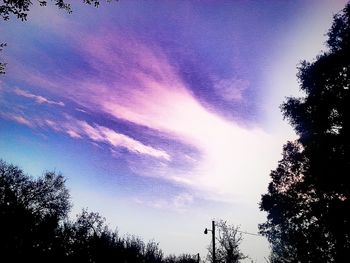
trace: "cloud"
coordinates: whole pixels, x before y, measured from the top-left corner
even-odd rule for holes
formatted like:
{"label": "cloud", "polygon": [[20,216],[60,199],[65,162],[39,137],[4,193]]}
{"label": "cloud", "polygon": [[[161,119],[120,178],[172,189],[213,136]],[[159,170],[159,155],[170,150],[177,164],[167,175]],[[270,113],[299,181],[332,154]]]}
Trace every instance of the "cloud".
{"label": "cloud", "polygon": [[232,78],[230,79],[224,79],[217,81],[214,85],[215,92],[226,101],[230,102],[241,101],[242,101],[244,97],[243,92],[248,88],[250,84],[248,80],[237,78]]}
{"label": "cloud", "polygon": [[30,127],[32,126],[30,121],[25,118],[22,116],[15,116],[14,114],[13,118],[15,121],[21,124],[22,124],[26,125]]}
{"label": "cloud", "polygon": [[[93,116],[101,116],[141,127],[146,127],[158,136],[181,142],[197,149],[200,155],[200,161],[195,162],[194,167],[185,171],[171,170],[169,166],[155,165],[136,163],[136,170],[141,175],[161,177],[176,184],[182,184],[195,190],[207,198],[235,201],[239,198],[247,200],[258,200],[260,193],[265,191],[270,170],[276,163],[280,156],[280,147],[285,138],[272,136],[258,127],[243,127],[234,122],[228,120],[205,106],[192,95],[190,84],[181,78],[180,69],[170,61],[161,48],[154,44],[150,45],[131,35],[126,36],[123,32],[97,32],[93,35],[80,33],[79,39],[73,39],[79,47],[76,51],[83,60],[95,71],[93,75],[86,73],[79,68],[75,69],[81,76],[75,79],[75,74],[52,78],[34,73],[32,77],[24,78],[32,84],[45,89],[75,103],[77,107],[88,111]],[[113,147],[123,147],[134,153],[151,156],[162,160],[172,160],[166,149],[160,150],[118,132],[108,127],[104,127],[81,120],[65,128],[72,131],[69,136],[84,136],[95,142],[105,143]],[[240,100],[249,83],[244,80],[234,78],[219,81],[214,88],[220,90],[227,100]]]}
{"label": "cloud", "polygon": [[173,198],[173,203],[176,209],[179,210],[183,210],[187,208],[193,203],[194,199],[192,195],[188,193],[181,193],[177,195]]}
{"label": "cloud", "polygon": [[[182,182],[200,191],[213,193],[205,196],[217,197],[226,196],[226,200],[232,200],[239,196],[250,196],[263,191],[263,187],[267,184],[269,171],[279,157],[280,147],[279,138],[274,138],[258,127],[244,128],[228,120],[204,107],[191,93],[187,83],[182,80],[176,69],[159,50],[151,50],[139,43],[137,49],[133,50],[132,58],[138,61],[136,67],[132,62],[121,86],[92,85],[91,82],[86,88],[92,92],[99,90],[99,96],[91,94],[87,97],[79,97],[80,101],[87,107],[94,105],[93,111],[101,111],[117,119],[121,119],[156,130],[173,138],[181,140],[199,149],[202,155],[202,160],[195,168],[182,174],[176,174],[168,171],[164,177],[177,183]],[[94,42],[94,51],[97,60],[112,65],[119,55],[108,52],[115,49],[109,46],[113,41],[107,43],[99,39]],[[221,88],[229,89],[231,87],[242,92],[249,85],[247,81],[234,79],[221,82]],[[241,99],[241,94],[237,93],[225,94],[228,99]],[[118,70],[119,74],[123,74],[123,69],[119,70],[117,65],[113,70]],[[147,74],[142,71],[150,65]],[[130,47],[126,47],[126,54]],[[130,81],[125,80],[130,77]]]}
{"label": "cloud", "polygon": [[47,126],[58,132],[63,132],[67,134],[71,137],[75,139],[81,139],[85,137],[95,142],[100,143],[105,143],[110,146],[114,148],[122,147],[133,153],[151,156],[151,157],[163,159],[169,161],[171,160],[171,156],[166,152],[148,145],[146,145],[141,142],[107,127],[95,124],[90,124],[86,121],[74,119],[74,118],[70,116],[66,116],[67,119],[64,121],[54,121],[46,119],[47,120],[41,121],[37,120],[37,124],[42,127]]}
{"label": "cloud", "polygon": [[[171,161],[171,156],[166,151],[159,149],[153,147],[119,132],[113,129],[103,126],[95,124],[90,124],[84,120],[78,120],[69,115],[65,114],[63,119],[51,119],[40,116],[30,116],[31,114],[27,112],[28,116],[24,113],[4,112],[0,111],[0,118],[11,120],[23,125],[25,125],[34,129],[41,128],[49,128],[57,132],[64,133],[75,139],[82,139],[86,138],[96,143],[103,143],[114,149],[123,148],[127,149],[130,152],[140,155],[144,155],[161,159],[167,161]],[[63,116],[55,116],[59,118]]]}
{"label": "cloud", "polygon": [[1,117],[5,119],[11,120],[23,125],[25,125],[29,127],[33,127],[33,123],[29,120],[20,114],[12,113],[10,113],[0,112],[0,117]]}
{"label": "cloud", "polygon": [[57,101],[50,100],[44,97],[39,95],[35,95],[28,92],[24,90],[17,88],[13,91],[19,96],[20,96],[28,98],[35,100],[38,104],[45,104],[57,105],[62,107],[66,105],[64,103],[60,101],[56,102]]}
{"label": "cloud", "polygon": [[[114,147],[123,147],[134,153],[152,156],[152,157],[164,159],[170,162],[171,158],[169,154],[162,150],[156,149],[132,138],[123,134],[117,132],[109,128],[102,126],[96,124],[93,126],[84,121],[77,121],[77,125],[76,129],[83,133],[91,139],[98,142],[104,142],[109,144]],[[76,131],[75,133],[79,135]]]}
{"label": "cloud", "polygon": [[86,113],[88,112],[80,108],[76,108],[76,111],[84,113]]}
{"label": "cloud", "polygon": [[67,130],[67,132],[66,132],[70,137],[75,138],[82,138],[82,136],[80,134],[73,130]]}
{"label": "cloud", "polygon": [[144,198],[134,197],[133,200],[136,203],[143,206],[147,206],[153,208],[165,210],[170,210],[175,211],[179,213],[183,213],[187,211],[192,206],[194,202],[194,198],[192,194],[186,192],[182,192],[180,193],[170,197],[165,198],[156,198],[152,200],[147,200]]}

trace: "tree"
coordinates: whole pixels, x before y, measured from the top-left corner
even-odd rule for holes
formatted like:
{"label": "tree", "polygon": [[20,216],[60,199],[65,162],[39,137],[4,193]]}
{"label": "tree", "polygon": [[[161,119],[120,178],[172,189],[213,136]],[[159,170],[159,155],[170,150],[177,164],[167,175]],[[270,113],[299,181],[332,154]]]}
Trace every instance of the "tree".
{"label": "tree", "polygon": [[65,185],[65,180],[62,175],[51,172],[47,172],[42,176],[35,179],[27,175],[16,166],[8,164],[0,160],[0,253],[2,258],[14,262],[108,262],[143,263],[196,263],[195,257],[185,254],[178,257],[172,256],[164,258],[158,243],[152,240],[146,244],[141,238],[131,235],[124,237],[119,237],[117,231],[111,231],[106,224],[104,218],[95,212],[89,212],[84,208],[74,221],[67,218],[71,206],[69,193]]}
{"label": "tree", "polygon": [[[216,263],[238,263],[243,259],[248,258],[240,251],[239,246],[242,240],[242,236],[239,232],[239,228],[232,225],[229,225],[225,222],[227,221],[219,220],[215,222],[216,230],[216,247],[215,249]],[[212,262],[212,255],[213,253],[211,245],[208,249],[208,255],[207,257],[210,262]]]}
{"label": "tree", "polygon": [[271,172],[272,181],[269,185],[267,194],[263,195],[260,204],[260,209],[268,213],[267,222],[259,226],[261,233],[267,236],[272,246],[272,262],[345,262],[345,256],[350,254],[350,217],[348,211],[350,211],[350,180],[349,176],[350,164],[350,82],[349,74],[350,65],[350,2],[340,13],[334,16],[333,24],[328,33],[327,51],[319,55],[315,61],[309,62],[303,61],[300,66],[298,75],[300,87],[306,96],[299,98],[289,98],[281,107],[284,116],[295,129],[299,137],[295,142],[289,142],[284,146],[282,159],[279,163],[277,169]]}
{"label": "tree", "polygon": [[65,187],[65,181],[62,175],[48,172],[41,177],[34,179],[26,175],[17,167],[6,163],[0,160],[0,249],[2,258],[11,258],[14,262],[25,259],[30,259],[43,260],[49,256],[60,245],[57,239],[61,220],[66,217],[70,208],[69,195],[68,191]]}
{"label": "tree", "polygon": [[[0,75],[3,74],[5,74],[6,63],[0,62]],[[6,45],[6,43],[0,43],[0,53]],[[0,61],[2,60],[1,58]]]}
{"label": "tree", "polygon": [[[10,15],[14,15],[19,19],[23,21],[27,19],[27,15],[33,3],[31,0],[3,0],[1,5],[0,6],[0,15],[3,19],[4,20],[8,20],[10,19]],[[63,9],[70,13],[72,12],[71,5],[66,1],[68,0],[51,0],[58,8]],[[97,7],[101,4],[99,0],[84,0],[81,2]],[[41,6],[46,6],[48,1],[42,0],[37,0],[36,2]],[[105,1],[109,2],[112,0],[107,0]]]}
{"label": "tree", "polygon": [[164,263],[199,263],[198,259],[198,255],[182,254],[176,257],[175,255],[170,255],[168,256],[164,259]]}

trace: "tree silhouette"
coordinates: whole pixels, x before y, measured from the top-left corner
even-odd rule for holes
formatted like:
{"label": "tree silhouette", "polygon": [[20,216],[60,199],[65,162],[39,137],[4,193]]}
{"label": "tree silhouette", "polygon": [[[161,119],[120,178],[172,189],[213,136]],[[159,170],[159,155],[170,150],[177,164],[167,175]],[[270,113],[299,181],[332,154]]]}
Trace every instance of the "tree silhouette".
{"label": "tree silhouette", "polygon": [[[3,74],[5,74],[6,63],[0,62],[0,75]],[[0,43],[0,53],[6,45],[6,43]],[[1,62],[3,60],[1,59],[0,59]]]}
{"label": "tree silhouette", "polygon": [[61,175],[57,175],[53,173],[47,173],[43,176],[37,179],[33,179],[27,176],[17,167],[12,165],[8,165],[0,160],[0,226],[1,230],[0,241],[1,256],[5,258],[11,258],[17,260],[34,258],[43,259],[49,256],[51,252],[57,244],[56,235],[59,229],[59,224],[60,220],[66,217],[70,207],[69,198],[69,194],[64,184],[64,179]]}
{"label": "tree silhouette", "polygon": [[68,213],[71,207],[69,193],[65,185],[65,180],[62,175],[51,172],[47,172],[42,176],[35,179],[23,173],[23,171],[14,165],[10,165],[0,160],[0,254],[2,259],[6,259],[10,262],[114,262],[137,263],[194,263],[196,257],[184,254],[178,257],[174,256],[164,257],[158,243],[152,241],[145,243],[141,238],[131,235],[120,237],[116,231],[111,231],[106,224],[104,218],[97,213],[83,209],[74,221],[68,218]]}
{"label": "tree silhouette", "polygon": [[183,254],[176,257],[175,255],[170,255],[163,260],[164,263],[199,263],[198,258],[198,256],[196,256],[188,254]]}
{"label": "tree silhouette", "polygon": [[[232,225],[227,224],[227,222],[222,220],[215,221],[216,230],[217,234],[216,235],[216,250],[215,248],[216,263],[236,263],[241,262],[241,260],[248,258],[240,251],[239,246],[242,240],[242,236],[239,232],[239,228]],[[210,262],[212,262],[213,253],[212,249],[212,245],[208,247],[208,255],[207,257]]]}
{"label": "tree silhouette", "polygon": [[[27,16],[29,11],[33,4],[33,0],[3,0],[1,5],[0,6],[0,15],[3,19],[4,20],[9,20],[11,15],[15,15],[17,18],[22,20],[22,21],[27,19]],[[71,5],[67,0],[51,0],[52,3],[58,7],[58,8],[63,9],[70,13],[72,12]],[[97,7],[101,4],[99,0],[82,0],[82,2]],[[37,3],[41,6],[46,6],[48,1],[42,0],[36,0]],[[105,1],[109,2],[112,0],[107,0]]]}
{"label": "tree silhouette", "polygon": [[350,211],[350,179],[348,175],[350,168],[350,89],[349,69],[350,57],[350,2],[340,13],[334,16],[333,24],[328,33],[328,50],[317,57],[315,61],[309,62],[303,61],[300,66],[298,75],[301,90],[306,94],[302,98],[289,98],[281,107],[284,115],[295,129],[300,138],[296,141],[287,143],[283,150],[283,157],[276,170],[271,172],[272,181],[269,185],[267,194],[262,196],[260,208],[268,213],[267,222],[259,226],[261,233],[267,236],[272,246],[272,262],[345,262],[345,256],[350,254],[350,217],[348,211]]}

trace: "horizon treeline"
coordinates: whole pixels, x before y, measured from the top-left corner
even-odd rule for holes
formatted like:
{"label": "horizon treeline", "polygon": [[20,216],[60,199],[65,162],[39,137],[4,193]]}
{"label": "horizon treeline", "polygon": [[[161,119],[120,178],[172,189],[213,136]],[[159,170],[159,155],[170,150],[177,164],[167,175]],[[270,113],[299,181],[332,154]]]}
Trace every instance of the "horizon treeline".
{"label": "horizon treeline", "polygon": [[83,209],[81,213],[77,215],[74,221],[68,215],[72,206],[70,195],[65,183],[65,179],[61,174],[53,172],[46,172],[38,178],[34,178],[26,174],[17,166],[7,163],[0,158],[0,251],[2,259],[11,262],[125,262],[160,263],[193,263],[198,261],[197,255],[183,254],[178,256],[172,255],[165,256],[158,243],[153,240],[146,243],[140,237],[132,235],[120,236],[117,231],[112,231],[107,225],[104,218],[100,214]]}

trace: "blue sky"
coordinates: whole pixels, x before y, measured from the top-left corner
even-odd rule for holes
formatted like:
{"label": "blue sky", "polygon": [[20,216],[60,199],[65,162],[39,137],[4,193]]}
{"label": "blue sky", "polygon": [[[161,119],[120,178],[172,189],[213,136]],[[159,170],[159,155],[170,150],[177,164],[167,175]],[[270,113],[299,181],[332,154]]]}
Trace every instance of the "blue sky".
{"label": "blue sky", "polygon": [[[265,215],[258,210],[259,197],[266,191],[270,170],[274,169],[280,156],[283,143],[296,137],[291,128],[283,120],[278,108],[286,96],[299,95],[295,69],[300,60],[313,58],[321,51],[334,14],[345,6],[345,1],[123,1],[102,5],[97,9],[74,2],[72,15],[51,7],[33,7],[26,23],[13,19],[1,24],[1,40],[9,43],[3,53],[8,64],[6,74],[0,78],[0,158],[17,164],[30,174],[37,175],[46,170],[62,172],[68,179],[67,184],[71,191],[75,214],[84,206],[106,217],[112,228],[118,226],[119,232],[139,235],[145,239],[156,239],[166,253],[200,253],[204,258],[210,239],[202,233],[213,218],[221,218],[232,224],[240,225],[242,230],[257,233],[257,223],[263,222]],[[260,237],[244,236],[242,250],[253,259],[262,262],[269,252],[266,240]]]}

